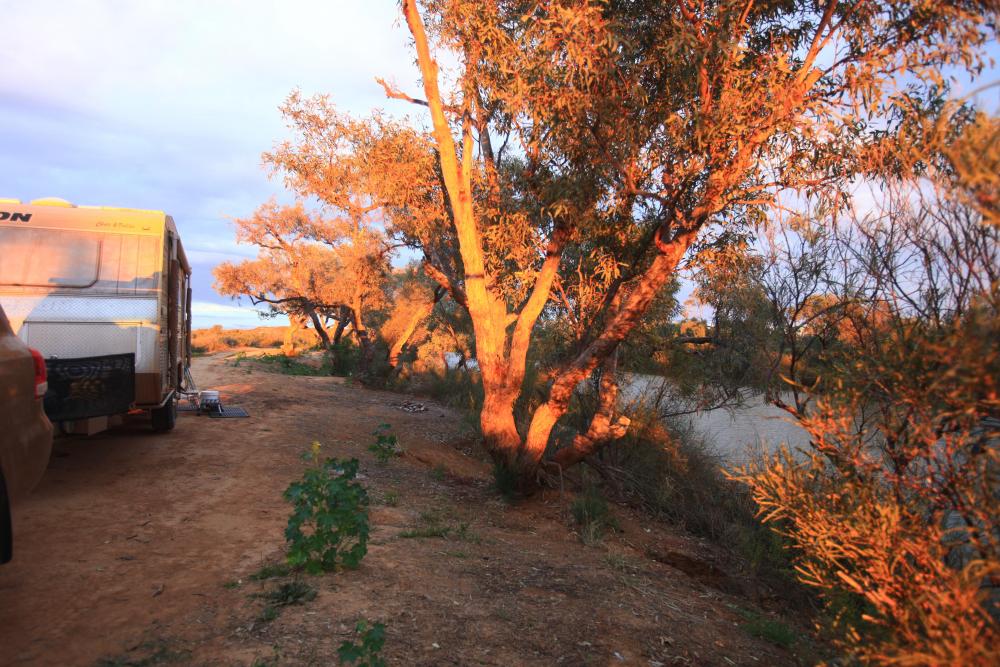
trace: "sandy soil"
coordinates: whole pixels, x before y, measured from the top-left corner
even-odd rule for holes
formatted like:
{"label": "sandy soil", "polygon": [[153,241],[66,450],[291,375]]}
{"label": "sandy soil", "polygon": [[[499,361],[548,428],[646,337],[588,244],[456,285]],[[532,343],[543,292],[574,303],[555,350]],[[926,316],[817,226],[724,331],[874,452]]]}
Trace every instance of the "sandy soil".
{"label": "sandy soil", "polygon": [[[245,406],[252,418],[219,420],[182,412],[174,432],[154,435],[141,420],[91,438],[60,438],[45,479],[15,515],[15,561],[0,569],[0,665],[336,664],[336,649],[362,617],[387,624],[386,659],[400,665],[519,665],[796,664],[795,655],[746,633],[738,608],[753,610],[753,602],[730,593],[707,545],[621,508],[614,508],[623,530],[590,547],[581,543],[568,516],[569,499],[553,491],[513,507],[491,492],[489,466],[478,456],[458,414],[423,399],[363,389],[337,378],[284,376],[222,354],[196,360],[194,372],[201,388],[219,388],[227,404]],[[302,579],[318,590],[315,601],[285,608],[271,623],[259,619],[265,602],[253,596],[290,579],[249,580],[263,564],[281,562],[288,509],[280,493],[303,470],[300,455],[316,439],[330,455],[359,457],[372,500],[373,536],[361,569]],[[407,453],[379,467],[366,449],[375,426],[389,422]],[[448,537],[405,539],[399,533],[426,525],[431,517],[452,529]],[[398,406],[418,399],[429,410],[410,414]]]}

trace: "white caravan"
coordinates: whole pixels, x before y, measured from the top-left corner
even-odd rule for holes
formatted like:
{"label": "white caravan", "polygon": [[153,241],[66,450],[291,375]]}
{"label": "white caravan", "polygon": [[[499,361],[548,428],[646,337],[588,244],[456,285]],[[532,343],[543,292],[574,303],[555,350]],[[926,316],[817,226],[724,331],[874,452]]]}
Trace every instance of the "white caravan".
{"label": "white caravan", "polygon": [[51,420],[67,431],[90,434],[105,429],[119,415],[134,409],[149,410],[155,430],[171,430],[176,419],[176,398],[189,382],[191,315],[190,267],[172,218],[163,212],[105,207],[75,206],[61,199],[35,200],[29,204],[0,199],[0,302],[18,336],[45,357],[50,379],[44,405]]}

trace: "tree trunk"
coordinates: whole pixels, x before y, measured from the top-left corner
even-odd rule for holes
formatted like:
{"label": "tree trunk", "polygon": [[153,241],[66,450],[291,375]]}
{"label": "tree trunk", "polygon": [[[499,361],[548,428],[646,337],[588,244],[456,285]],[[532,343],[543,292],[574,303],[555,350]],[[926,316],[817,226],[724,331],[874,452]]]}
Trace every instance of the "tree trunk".
{"label": "tree trunk", "polygon": [[342,337],[349,322],[349,316],[343,307],[341,307],[336,327],[334,332],[333,341],[332,341],[334,345],[339,345],[342,339]]}
{"label": "tree trunk", "polygon": [[287,357],[295,357],[298,353],[295,346],[294,337],[297,332],[306,327],[306,317],[300,314],[288,314],[289,325],[285,333],[281,350],[283,355]]}
{"label": "tree trunk", "polygon": [[360,349],[359,362],[359,371],[364,376],[368,376],[373,358],[373,345],[369,336],[369,332],[363,323],[362,314],[362,303],[360,298],[356,297],[351,309],[351,313],[354,330]]}
{"label": "tree trunk", "polygon": [[317,313],[313,309],[309,309],[308,314],[312,322],[317,335],[324,349],[328,351],[330,350],[331,342],[330,338]]}
{"label": "tree trunk", "polygon": [[388,363],[393,370],[397,367],[399,360],[399,356],[417,328],[431,313],[434,307],[442,295],[439,290],[435,290],[435,296],[434,300],[425,304],[420,308],[414,311],[401,334],[391,347],[388,353]]}
{"label": "tree trunk", "polygon": [[[665,243],[660,236],[673,231],[670,219],[662,224],[655,237],[659,253],[600,335],[572,362],[557,375],[547,401],[535,411],[525,438],[518,433],[512,410],[522,388],[530,337],[549,295],[560,264],[565,231],[554,229],[546,250],[546,255],[529,297],[519,313],[511,314],[504,300],[492,290],[492,277],[487,272],[482,235],[474,210],[472,181],[474,149],[471,118],[475,116],[475,100],[468,95],[463,99],[460,152],[445,114],[438,81],[438,65],[432,57],[416,0],[403,0],[402,9],[414,42],[431,119],[444,188],[452,216],[464,273],[464,291],[459,295],[441,271],[429,272],[440,284],[447,286],[466,308],[472,321],[484,392],[484,403],[480,419],[485,447],[495,461],[512,468],[523,483],[533,482],[555,423],[565,414],[575,387],[616,350],[669,279],[707,216],[702,210],[689,217],[691,224]],[[610,403],[596,414],[584,439],[570,447],[575,453],[562,455],[567,462],[580,460],[600,439],[624,433],[628,420],[611,422],[617,386],[602,387]]]}
{"label": "tree trunk", "polygon": [[[558,374],[550,390],[548,400],[537,409],[532,417],[518,468],[525,470],[536,470],[541,463],[553,426],[566,412],[575,387],[592,373],[596,366],[614,353],[618,345],[633,329],[659,291],[675,273],[677,266],[697,234],[697,228],[679,234],[669,243],[660,245],[660,251],[628,297],[599,336],[575,359]],[[627,427],[627,419],[601,425],[606,416],[599,409],[587,432],[597,438],[598,443],[606,443],[610,437],[621,437]],[[585,440],[575,441],[568,453],[557,456],[557,463],[571,465],[580,461],[597,448],[594,439],[585,436]],[[602,393],[611,391],[611,387],[602,387]]]}

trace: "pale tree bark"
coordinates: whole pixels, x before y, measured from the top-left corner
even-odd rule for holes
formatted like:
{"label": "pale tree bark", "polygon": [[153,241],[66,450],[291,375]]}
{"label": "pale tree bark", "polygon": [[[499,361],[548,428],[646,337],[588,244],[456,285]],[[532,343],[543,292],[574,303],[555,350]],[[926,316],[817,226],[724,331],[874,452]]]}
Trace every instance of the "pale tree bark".
{"label": "pale tree bark", "polygon": [[[543,458],[553,426],[566,413],[575,388],[603,361],[611,357],[619,345],[634,328],[653,300],[664,286],[675,274],[679,263],[696,236],[700,223],[691,229],[677,235],[670,243],[657,243],[659,252],[627,298],[598,337],[567,366],[558,373],[550,390],[548,400],[537,409],[533,415],[524,444],[521,468],[536,469]],[[612,419],[617,392],[612,365],[611,372],[607,368],[600,387],[600,408],[594,416],[586,434],[575,440],[570,447],[557,453],[556,462],[564,467],[582,460],[599,446],[624,435],[628,425],[627,418]]]}
{"label": "pale tree bark", "polygon": [[390,348],[388,354],[388,363],[392,369],[396,369],[398,365],[400,356],[405,347],[411,339],[417,327],[429,317],[434,307],[443,295],[443,290],[436,289],[432,301],[424,303],[412,313],[403,330],[397,339]]}
{"label": "pale tree bark", "polygon": [[[464,291],[454,294],[453,283],[436,267],[427,272],[466,306],[472,321],[484,392],[484,402],[480,417],[484,441],[494,459],[506,463],[524,478],[532,478],[538,469],[554,425],[566,412],[575,387],[592,373],[598,364],[609,358],[639,320],[662,287],[669,281],[707,215],[696,216],[698,223],[678,233],[668,242],[656,241],[659,252],[604,331],[569,365],[558,374],[546,402],[535,411],[525,438],[517,431],[513,409],[522,389],[532,332],[552,290],[562,257],[565,232],[555,229],[545,248],[545,256],[527,300],[519,312],[512,314],[503,299],[492,288],[485,269],[483,240],[473,208],[472,185],[473,141],[471,120],[474,100],[466,99],[462,111],[462,146],[460,154],[446,117],[438,83],[438,67],[430,53],[427,38],[415,0],[403,0],[403,11],[414,40],[428,108],[430,109],[446,193],[451,209],[464,269]],[[562,457],[568,463],[582,459],[602,443],[624,434],[628,419],[613,417],[616,392],[613,369],[600,389],[602,406],[588,429]],[[658,234],[672,231],[668,222],[663,224]],[[508,337],[507,330],[512,323],[514,329]]]}
{"label": "pale tree bark", "polygon": [[282,354],[287,357],[292,357],[297,356],[298,352],[295,345],[294,338],[295,334],[303,329],[307,328],[306,323],[306,317],[299,314],[288,314],[289,324],[284,335],[283,344],[281,348]]}
{"label": "pale tree bark", "polygon": [[[438,82],[438,67],[431,55],[423,23],[414,0],[403,0],[403,12],[414,39],[427,102],[431,115],[445,189],[451,208],[464,270],[464,299],[473,324],[477,353],[485,394],[481,423],[484,439],[491,454],[513,464],[521,444],[513,413],[513,406],[520,389],[520,379],[511,376],[506,351],[507,306],[490,288],[487,281],[482,239],[473,208],[472,174],[474,142],[469,108],[464,109],[461,134],[462,138],[461,160],[445,114]],[[517,386],[511,387],[516,378]]]}
{"label": "pale tree bark", "polygon": [[[747,139],[735,156],[708,172],[699,203],[685,210],[678,209],[679,190],[650,242],[655,248],[650,265],[629,283],[627,296],[609,311],[607,324],[577,357],[557,372],[545,403],[535,410],[523,438],[515,426],[513,407],[521,392],[532,333],[555,284],[563,252],[565,230],[555,229],[545,248],[545,254],[528,298],[519,311],[512,313],[485,273],[484,245],[473,207],[472,185],[473,141],[471,118],[476,117],[475,96],[466,95],[461,110],[461,151],[456,145],[438,86],[438,68],[429,51],[428,42],[415,0],[403,0],[403,11],[414,40],[428,108],[431,113],[440,166],[465,272],[463,291],[439,268],[428,263],[428,274],[465,306],[472,320],[484,391],[484,403],[480,418],[485,444],[494,459],[509,464],[525,480],[538,472],[555,423],[566,414],[575,388],[602,363],[607,364],[600,388],[599,408],[586,431],[575,438],[572,444],[555,455],[555,462],[562,466],[575,464],[626,432],[629,419],[614,414],[617,393],[611,357],[647,311],[654,298],[677,273],[678,266],[708,220],[721,209],[728,191],[743,177],[756,149],[773,134],[780,118],[772,118]],[[795,84],[794,100],[799,101],[812,80]]]}

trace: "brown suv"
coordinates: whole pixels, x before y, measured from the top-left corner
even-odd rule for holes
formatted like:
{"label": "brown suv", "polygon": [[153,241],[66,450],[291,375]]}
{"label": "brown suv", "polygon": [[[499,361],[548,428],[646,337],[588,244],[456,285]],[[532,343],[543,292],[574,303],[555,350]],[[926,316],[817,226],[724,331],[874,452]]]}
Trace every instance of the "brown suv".
{"label": "brown suv", "polygon": [[45,362],[38,352],[27,347],[14,333],[0,306],[0,564],[9,561],[12,556],[12,529],[11,504],[21,498],[35,486],[46,469],[52,449],[52,426],[43,410],[43,398],[47,388]]}

